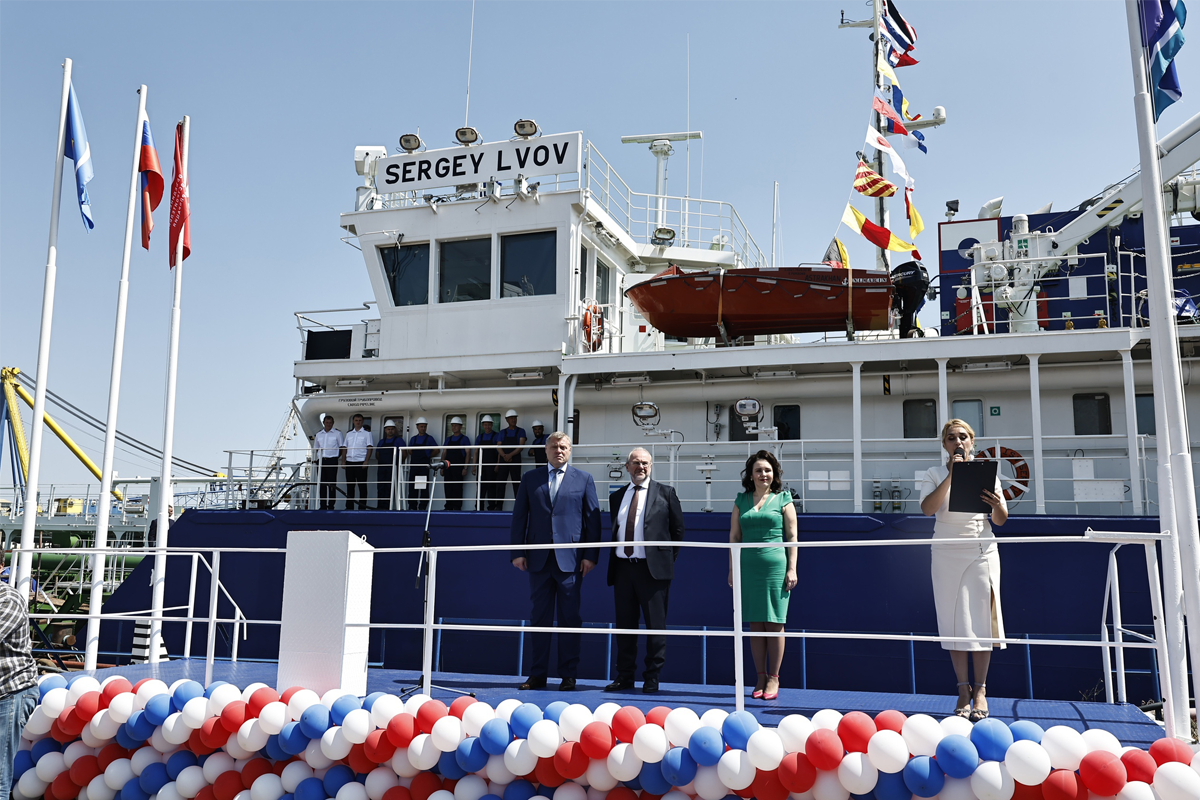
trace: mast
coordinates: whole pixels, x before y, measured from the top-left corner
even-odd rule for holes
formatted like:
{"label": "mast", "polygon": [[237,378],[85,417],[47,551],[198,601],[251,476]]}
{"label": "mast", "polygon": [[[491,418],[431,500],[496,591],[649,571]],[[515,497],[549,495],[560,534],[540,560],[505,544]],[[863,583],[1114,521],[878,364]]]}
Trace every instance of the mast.
{"label": "mast", "polygon": [[[881,20],[881,3],[885,0],[872,0],[873,14],[873,24],[871,38],[873,43],[871,72],[872,76],[872,92],[882,87],[882,78],[878,69],[879,60],[882,55],[882,38],[879,33]],[[890,230],[887,197],[878,197],[875,202],[876,206],[876,224]],[[878,248],[877,268],[886,271],[890,271],[890,260],[888,251],[884,248]],[[879,175],[884,175],[883,151],[877,148],[871,167]],[[880,112],[874,111],[872,115],[874,129],[882,133],[886,132],[886,121]]]}

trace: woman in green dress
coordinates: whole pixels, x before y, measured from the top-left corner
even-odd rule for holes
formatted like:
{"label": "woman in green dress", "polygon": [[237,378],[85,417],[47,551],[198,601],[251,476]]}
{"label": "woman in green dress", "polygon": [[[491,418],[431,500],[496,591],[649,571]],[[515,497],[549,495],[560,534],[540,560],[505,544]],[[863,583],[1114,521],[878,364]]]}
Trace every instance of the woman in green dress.
{"label": "woman in green dress", "polygon": [[[797,540],[797,517],[790,493],[781,491],[782,468],[774,455],[763,449],[750,457],[742,474],[743,492],[737,496],[731,518],[730,543],[792,542]],[[790,592],[797,583],[797,548],[740,548],[742,620],[749,622],[752,632],[782,633],[786,620]],[[772,700],[778,696],[780,668],[786,641],[784,636],[751,637],[751,649],[758,679],[751,697]],[[734,585],[730,563],[729,585]]]}

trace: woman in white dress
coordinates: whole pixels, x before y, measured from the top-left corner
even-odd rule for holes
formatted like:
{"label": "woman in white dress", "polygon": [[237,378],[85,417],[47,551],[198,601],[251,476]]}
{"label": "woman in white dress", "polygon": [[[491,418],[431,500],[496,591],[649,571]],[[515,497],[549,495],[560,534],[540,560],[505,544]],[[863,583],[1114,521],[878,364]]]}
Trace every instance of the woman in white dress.
{"label": "woman in white dress", "polygon": [[[942,428],[941,443],[948,456],[945,466],[932,467],[924,474],[921,490],[921,510],[926,515],[936,515],[933,538],[959,540],[952,544],[935,544],[932,548],[932,578],[939,634],[946,637],[1005,638],[1000,601],[1000,564],[991,524],[1003,525],[1009,515],[998,477],[993,491],[984,490],[980,497],[991,509],[990,514],[950,512],[948,506],[954,464],[972,459],[975,435],[969,423],[953,418]],[[976,721],[988,716],[985,687],[993,644],[988,642],[942,642],[943,649],[949,650],[958,681],[958,697],[955,714]],[[968,652],[972,653],[975,681],[973,688],[968,679]]]}

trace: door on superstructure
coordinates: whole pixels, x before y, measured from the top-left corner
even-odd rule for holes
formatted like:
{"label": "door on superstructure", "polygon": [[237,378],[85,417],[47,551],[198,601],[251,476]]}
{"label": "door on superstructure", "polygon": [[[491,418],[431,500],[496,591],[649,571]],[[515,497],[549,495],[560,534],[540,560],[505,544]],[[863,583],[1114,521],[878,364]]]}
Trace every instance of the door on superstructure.
{"label": "door on superstructure", "polygon": [[984,423],[982,400],[968,400],[952,400],[952,418],[962,420],[968,423],[978,438],[984,435],[983,427]]}

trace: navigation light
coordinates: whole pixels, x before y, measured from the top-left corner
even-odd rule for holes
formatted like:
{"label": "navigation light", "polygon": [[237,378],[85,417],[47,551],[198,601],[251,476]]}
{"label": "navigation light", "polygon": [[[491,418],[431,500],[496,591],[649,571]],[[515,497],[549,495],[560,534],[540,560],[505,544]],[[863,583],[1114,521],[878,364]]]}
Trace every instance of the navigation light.
{"label": "navigation light", "polygon": [[399,139],[399,143],[401,148],[408,153],[412,153],[421,149],[424,144],[418,134],[403,134]]}
{"label": "navigation light", "polygon": [[466,126],[456,130],[455,137],[460,144],[466,145],[470,145],[478,142],[480,137],[478,131],[472,127]]}
{"label": "navigation light", "polygon": [[672,244],[677,233],[672,229],[668,227],[659,227],[654,230],[651,240],[651,243],[656,246],[664,247]]}
{"label": "navigation light", "polygon": [[514,130],[517,135],[524,138],[529,138],[538,134],[539,128],[536,122],[531,119],[520,119],[514,125]]}

